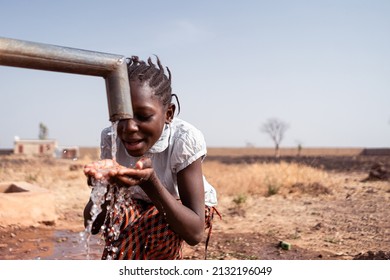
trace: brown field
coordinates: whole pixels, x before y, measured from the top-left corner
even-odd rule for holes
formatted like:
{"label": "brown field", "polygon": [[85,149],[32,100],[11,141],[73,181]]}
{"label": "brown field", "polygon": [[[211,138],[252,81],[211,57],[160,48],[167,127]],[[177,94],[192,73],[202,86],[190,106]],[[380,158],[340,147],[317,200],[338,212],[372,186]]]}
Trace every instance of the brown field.
{"label": "brown field", "polygon": [[[373,165],[381,162],[387,173],[390,166],[390,157],[378,155],[372,156],[362,154],[363,149],[342,149],[306,151],[302,150],[300,156],[296,156],[297,149],[283,150],[279,159],[274,158],[272,149],[210,149],[209,154],[204,163],[204,172],[210,183],[217,188],[219,199],[218,211],[223,215],[221,220],[216,215],[208,250],[208,259],[390,259],[390,214],[388,205],[390,201],[390,187],[389,174],[380,180],[366,180]],[[82,171],[82,165],[92,160],[91,156],[76,161],[56,159],[0,156],[0,182],[9,181],[26,181],[50,190],[55,198],[57,219],[54,223],[42,223],[28,226],[14,225],[0,225],[0,259],[87,259],[85,243],[79,235],[83,230],[82,214],[83,208],[89,196],[89,189]],[[202,259],[204,255],[204,242],[194,247],[185,246],[183,254],[186,259]],[[99,258],[101,247],[93,237],[90,243],[90,259]],[[284,250],[279,246],[280,240],[291,244],[290,250]]]}
{"label": "brown field", "polygon": [[[280,156],[296,156],[299,154],[302,156],[355,156],[361,154],[366,150],[363,148],[323,148],[319,147],[313,148],[302,148],[299,152],[298,148],[294,147],[295,148],[280,148]],[[269,156],[274,156],[275,152],[274,148],[266,148],[246,147],[244,148],[209,148],[207,153],[211,156]]]}

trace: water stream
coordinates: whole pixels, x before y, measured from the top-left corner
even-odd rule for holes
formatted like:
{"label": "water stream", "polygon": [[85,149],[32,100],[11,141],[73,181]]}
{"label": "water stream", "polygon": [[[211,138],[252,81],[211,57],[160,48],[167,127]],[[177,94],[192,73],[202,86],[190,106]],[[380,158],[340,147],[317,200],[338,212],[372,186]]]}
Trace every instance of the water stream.
{"label": "water stream", "polygon": [[[121,206],[125,201],[127,192],[125,188],[121,188],[115,185],[110,184],[104,176],[102,179],[92,179],[92,188],[90,198],[93,204],[91,208],[91,219],[88,223],[84,232],[80,233],[81,238],[85,243],[86,254],[88,260],[90,257],[90,243],[92,226],[97,217],[102,211],[102,205],[107,201],[107,209],[106,219],[100,229],[105,232],[107,238],[111,241],[118,239],[120,230],[121,223],[124,212]],[[117,147],[117,129],[118,121],[112,123],[110,135],[111,135],[111,152],[112,160],[116,161]],[[109,251],[108,259],[114,258],[118,250],[118,248],[111,246],[105,248]],[[101,170],[102,173],[109,171],[107,170]]]}

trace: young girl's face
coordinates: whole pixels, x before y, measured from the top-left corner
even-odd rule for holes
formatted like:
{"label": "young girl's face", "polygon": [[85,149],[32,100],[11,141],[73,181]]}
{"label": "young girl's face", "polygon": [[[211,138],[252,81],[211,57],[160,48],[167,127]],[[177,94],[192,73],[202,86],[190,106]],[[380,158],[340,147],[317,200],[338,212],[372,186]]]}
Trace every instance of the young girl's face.
{"label": "young girl's face", "polygon": [[133,110],[133,118],[119,121],[117,132],[129,155],[136,157],[139,157],[143,155],[157,142],[161,135],[165,124],[170,122],[172,120],[174,112],[174,105],[164,106],[161,100],[158,96],[155,96],[153,91],[147,84],[136,81],[130,81],[130,87]]}

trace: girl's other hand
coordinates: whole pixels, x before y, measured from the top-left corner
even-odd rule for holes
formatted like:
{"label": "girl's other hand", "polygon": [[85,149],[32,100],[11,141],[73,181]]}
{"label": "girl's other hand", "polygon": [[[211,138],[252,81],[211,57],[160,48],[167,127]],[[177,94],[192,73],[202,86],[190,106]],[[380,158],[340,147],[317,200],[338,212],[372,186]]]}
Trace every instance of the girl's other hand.
{"label": "girl's other hand", "polygon": [[151,159],[147,157],[143,157],[135,164],[135,168],[125,168],[117,169],[116,176],[116,178],[123,184],[121,185],[131,186],[140,185],[141,183],[149,180],[154,172],[152,165]]}

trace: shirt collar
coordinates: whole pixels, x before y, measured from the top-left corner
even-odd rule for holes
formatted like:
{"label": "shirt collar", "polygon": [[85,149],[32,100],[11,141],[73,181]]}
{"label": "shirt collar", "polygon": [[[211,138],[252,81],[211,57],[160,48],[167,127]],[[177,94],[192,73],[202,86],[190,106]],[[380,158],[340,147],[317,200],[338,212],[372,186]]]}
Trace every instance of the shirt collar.
{"label": "shirt collar", "polygon": [[170,125],[168,124],[166,124],[163,129],[162,133],[158,141],[149,149],[148,153],[160,153],[162,152],[168,147],[170,134]]}

